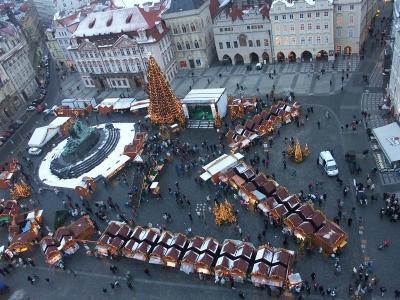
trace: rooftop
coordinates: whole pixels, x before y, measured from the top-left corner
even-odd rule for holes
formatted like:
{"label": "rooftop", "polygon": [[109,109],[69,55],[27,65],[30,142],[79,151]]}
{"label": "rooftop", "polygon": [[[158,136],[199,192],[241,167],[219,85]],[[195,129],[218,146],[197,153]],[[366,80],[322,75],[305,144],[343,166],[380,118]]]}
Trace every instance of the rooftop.
{"label": "rooftop", "polygon": [[177,12],[194,10],[199,8],[207,1],[205,0],[183,0],[185,1],[179,0],[171,0],[170,6],[168,10],[167,9],[167,13],[173,13]]}

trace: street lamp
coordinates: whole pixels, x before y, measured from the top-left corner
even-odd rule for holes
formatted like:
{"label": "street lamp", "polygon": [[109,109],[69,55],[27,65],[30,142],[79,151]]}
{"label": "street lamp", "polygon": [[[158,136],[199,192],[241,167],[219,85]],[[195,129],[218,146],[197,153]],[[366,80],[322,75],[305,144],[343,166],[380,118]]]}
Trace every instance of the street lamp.
{"label": "street lamp", "polygon": [[272,61],[274,69],[274,75],[276,74],[275,63],[275,58],[273,44],[272,35],[271,30],[268,30],[270,43],[271,57],[272,55]]}

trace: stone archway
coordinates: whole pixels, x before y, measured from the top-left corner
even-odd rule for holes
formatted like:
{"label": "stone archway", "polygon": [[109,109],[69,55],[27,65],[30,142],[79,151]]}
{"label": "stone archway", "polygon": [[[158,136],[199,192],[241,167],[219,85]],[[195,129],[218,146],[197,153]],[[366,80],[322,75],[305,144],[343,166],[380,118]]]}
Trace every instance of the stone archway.
{"label": "stone archway", "polygon": [[293,51],[289,53],[288,58],[289,62],[296,62],[297,57],[295,53],[295,51],[294,53]]}
{"label": "stone archway", "polygon": [[283,52],[278,52],[277,55],[277,62],[281,62],[281,63],[285,61],[285,56]]}
{"label": "stone archway", "polygon": [[344,51],[343,49],[344,55],[351,55],[352,53],[352,48],[349,46],[344,47]]}
{"label": "stone archway", "polygon": [[258,54],[257,54],[253,52],[252,53],[251,52],[249,56],[250,60],[250,63],[254,64],[259,63],[259,58]]}
{"label": "stone archway", "polygon": [[263,62],[269,62],[269,56],[267,52],[265,52],[262,54],[262,58]]}
{"label": "stone archway", "polygon": [[223,56],[222,60],[224,64],[228,65],[232,65],[232,60],[230,56],[226,54],[226,55]]}
{"label": "stone archway", "polygon": [[319,61],[327,61],[328,59],[328,55],[327,51],[323,50],[322,50],[318,52],[316,56],[316,60]]}
{"label": "stone archway", "polygon": [[244,64],[244,60],[242,56],[243,55],[237,54],[234,56],[235,65],[239,65]]}
{"label": "stone archway", "polygon": [[312,56],[311,52],[310,52],[306,50],[307,51],[304,51],[301,55],[302,60],[306,62],[308,62],[312,60]]}

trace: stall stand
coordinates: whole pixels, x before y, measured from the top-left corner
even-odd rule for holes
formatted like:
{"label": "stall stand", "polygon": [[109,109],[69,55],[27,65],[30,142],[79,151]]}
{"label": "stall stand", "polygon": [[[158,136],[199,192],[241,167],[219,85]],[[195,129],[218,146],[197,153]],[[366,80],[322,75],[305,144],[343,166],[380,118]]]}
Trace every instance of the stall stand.
{"label": "stall stand", "polygon": [[288,275],[288,288],[291,289],[302,285],[303,281],[300,274],[299,273],[296,273]]}
{"label": "stall stand", "polygon": [[229,278],[231,274],[230,270],[233,263],[233,261],[229,258],[224,256],[220,256],[217,260],[216,264],[214,268],[214,273],[216,278],[220,277],[221,278]]}
{"label": "stall stand", "polygon": [[252,284],[257,287],[264,287],[269,284],[269,280],[270,266],[264,262],[262,261],[261,261],[254,264],[251,273],[250,272],[251,280]]}
{"label": "stall stand", "polygon": [[88,215],[87,215],[80,218],[68,226],[68,228],[71,232],[74,239],[81,240],[88,240],[93,236],[96,231],[93,222]]}
{"label": "stall stand", "polygon": [[8,246],[8,250],[14,254],[18,254],[32,251],[33,247],[36,243],[39,235],[39,229],[35,227],[32,228],[32,229],[22,233],[14,237],[11,242],[9,248]]}
{"label": "stall stand", "polygon": [[133,259],[135,259],[146,262],[148,259],[149,255],[151,251],[151,245],[150,245],[146,242],[141,242],[136,249],[136,250],[133,256]]}
{"label": "stall stand", "polygon": [[125,223],[121,222],[114,221],[110,221],[105,231],[104,230],[104,234],[106,234],[112,237],[112,238],[116,237],[118,233],[121,228]]}
{"label": "stall stand", "polygon": [[78,186],[76,186],[74,190],[75,190],[76,194],[82,199],[85,198],[85,199],[89,199],[96,190],[96,182],[90,177],[83,177],[81,181]]}
{"label": "stall stand", "polygon": [[178,266],[180,257],[181,257],[181,250],[178,249],[174,247],[170,247],[167,251],[164,257],[164,259],[166,266],[170,267],[175,268]]}
{"label": "stall stand", "polygon": [[140,226],[136,226],[133,230],[133,232],[131,238],[138,242],[140,242],[144,239],[141,238],[145,231],[145,229]]}
{"label": "stall stand", "polygon": [[201,248],[203,244],[204,240],[204,237],[196,236],[189,240],[189,243],[187,249],[190,250],[196,251],[197,253],[201,253]]}
{"label": "stall stand", "polygon": [[113,238],[106,234],[103,234],[99,239],[96,244],[96,245],[95,249],[98,254],[104,256],[108,256],[111,254],[109,253],[110,247],[110,243],[111,243]]}
{"label": "stall stand", "polygon": [[245,281],[249,267],[249,263],[245,260],[241,258],[238,258],[234,260],[231,266],[231,275],[232,279],[236,282],[242,283]]}
{"label": "stall stand", "polygon": [[326,254],[330,255],[337,252],[337,250],[343,248],[347,243],[348,236],[335,222],[327,221],[314,235],[314,241],[316,245],[321,247]]}
{"label": "stall stand", "polygon": [[0,206],[0,224],[6,222],[4,223],[9,223],[15,216],[19,214],[19,206],[16,200],[8,200],[4,201],[4,199]]}
{"label": "stall stand", "polygon": [[118,236],[122,239],[126,241],[128,241],[131,237],[133,233],[133,231],[131,227],[125,224],[120,227],[120,228],[117,232],[117,236]]}
{"label": "stall stand", "polygon": [[127,257],[128,258],[133,258],[136,250],[139,245],[139,243],[133,239],[130,239],[125,245],[122,249],[121,251],[123,256]]}
{"label": "stall stand", "polygon": [[199,256],[199,254],[192,250],[187,250],[181,261],[180,268],[180,270],[186,273],[187,274],[193,273],[195,270],[195,263],[197,259]]}
{"label": "stall stand", "polygon": [[0,173],[0,188],[5,189],[7,189],[11,187],[14,177],[15,174],[12,172],[6,171],[4,171]]}
{"label": "stall stand", "polygon": [[167,246],[174,247],[181,250],[185,250],[187,245],[188,241],[187,237],[181,233],[176,233],[173,238],[169,241],[169,245]]}
{"label": "stall stand", "polygon": [[173,241],[174,236],[171,232],[167,231],[163,231],[160,236],[158,243],[158,244],[163,246],[168,247],[172,244],[172,239]]}
{"label": "stall stand", "polygon": [[207,253],[214,257],[215,257],[218,255],[220,247],[220,244],[214,238],[208,237],[203,242],[200,249],[200,253]]}
{"label": "stall stand", "polygon": [[210,275],[212,271],[213,261],[214,263],[214,257],[207,253],[204,253],[197,257],[195,264],[195,268],[196,272],[201,274]]}
{"label": "stall stand", "polygon": [[142,232],[139,239],[142,241],[144,241],[151,245],[155,245],[156,244],[158,239],[159,239],[160,234],[160,230],[156,228],[149,228]]}
{"label": "stall stand", "polygon": [[157,245],[150,254],[149,257],[149,263],[153,264],[164,265],[165,265],[164,258],[165,255],[167,251],[167,248],[166,248],[161,245]]}
{"label": "stall stand", "polygon": [[58,265],[62,259],[62,253],[57,248],[57,243],[52,237],[48,236],[46,236],[41,240],[40,245],[42,251],[45,257],[45,262],[50,265]]}

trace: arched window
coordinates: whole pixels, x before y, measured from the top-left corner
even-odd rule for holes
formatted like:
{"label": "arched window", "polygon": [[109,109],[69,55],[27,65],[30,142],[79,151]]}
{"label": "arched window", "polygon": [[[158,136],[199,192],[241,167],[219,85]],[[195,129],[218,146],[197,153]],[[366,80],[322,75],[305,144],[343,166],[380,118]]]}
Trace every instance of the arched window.
{"label": "arched window", "polygon": [[186,40],[185,45],[187,50],[191,50],[189,49],[191,48],[189,42],[187,41]]}
{"label": "arched window", "polygon": [[178,28],[177,27],[173,27],[173,32],[174,34],[178,34]]}
{"label": "arched window", "polygon": [[191,30],[192,32],[196,31],[196,26],[192,23],[190,24]]}
{"label": "arched window", "polygon": [[180,43],[178,41],[177,44],[177,48],[178,50],[182,50],[182,47]]}
{"label": "arched window", "polygon": [[195,48],[199,48],[199,44],[197,40],[195,40],[194,43]]}
{"label": "arched window", "polygon": [[187,29],[186,31],[186,26],[184,25],[182,25],[182,32],[185,33],[186,33]]}

